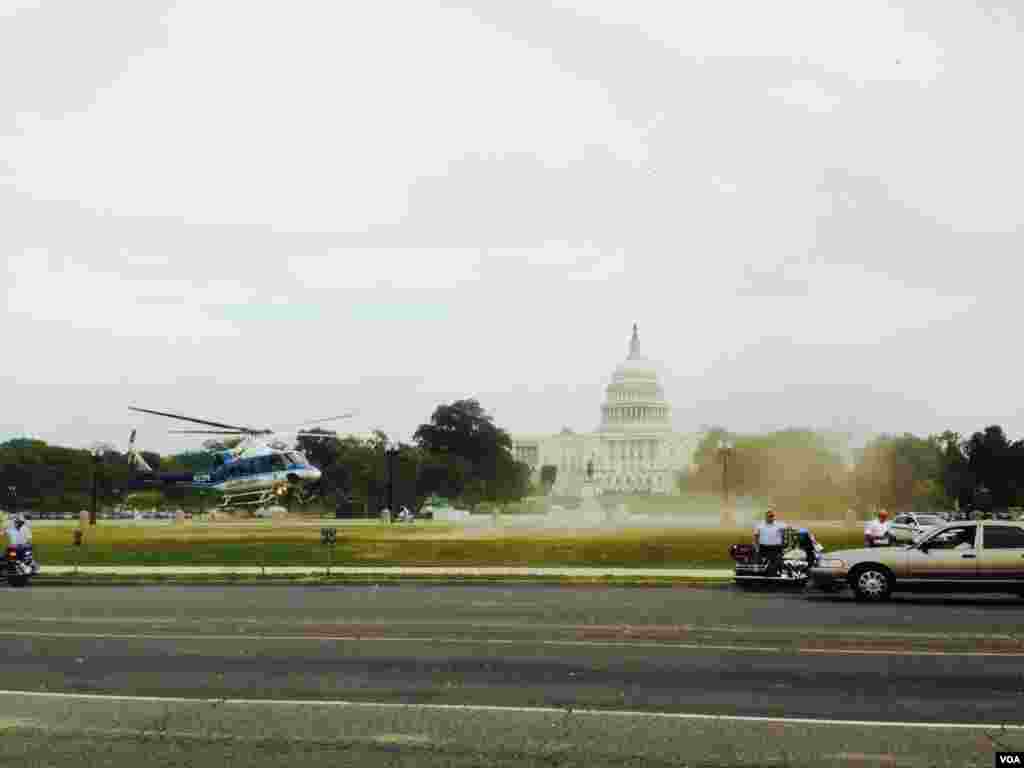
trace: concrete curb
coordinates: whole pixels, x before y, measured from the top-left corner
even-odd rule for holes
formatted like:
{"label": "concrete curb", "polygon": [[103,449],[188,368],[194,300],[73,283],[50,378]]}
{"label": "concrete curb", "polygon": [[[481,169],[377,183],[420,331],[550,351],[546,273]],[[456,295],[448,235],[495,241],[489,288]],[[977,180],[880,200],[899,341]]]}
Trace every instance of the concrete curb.
{"label": "concrete curb", "polygon": [[180,567],[50,566],[36,577],[40,585],[179,583],[204,584],[345,583],[393,583],[406,582],[443,584],[496,583],[605,584],[648,586],[706,586],[731,584],[735,574],[730,570],[702,569],[547,568],[507,568],[485,567],[470,568],[416,567],[333,567],[269,566]]}
{"label": "concrete curb", "polygon": [[81,566],[56,565],[43,567],[42,576],[96,575],[121,575],[128,576],[151,575],[218,576],[328,576],[341,576],[346,575],[492,577],[552,577],[611,578],[662,578],[733,579],[733,569],[600,568],[458,567],[431,566],[406,567],[304,566],[200,566],[191,567],[171,566]]}

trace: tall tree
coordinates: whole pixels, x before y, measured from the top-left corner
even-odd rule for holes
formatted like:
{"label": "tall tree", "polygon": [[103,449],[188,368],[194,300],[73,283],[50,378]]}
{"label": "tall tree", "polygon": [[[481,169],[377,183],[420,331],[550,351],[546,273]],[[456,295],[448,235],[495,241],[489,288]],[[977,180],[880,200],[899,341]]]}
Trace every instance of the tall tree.
{"label": "tall tree", "polygon": [[941,450],[940,478],[945,495],[951,502],[956,502],[961,509],[967,509],[971,507],[976,480],[971,472],[966,455],[963,450],[963,441],[959,433],[947,430],[937,437]]}
{"label": "tall tree", "polygon": [[975,432],[964,446],[968,468],[977,481],[986,487],[990,493],[992,506],[998,509],[1004,509],[1015,504],[1014,497],[1017,483],[1014,463],[1015,453],[1002,428],[997,425],[987,427],[983,432]]}
{"label": "tall tree", "polygon": [[489,460],[503,450],[510,451],[512,444],[509,434],[495,425],[492,418],[475,399],[454,401],[451,405],[439,405],[432,414],[430,423],[420,425],[414,435],[414,439],[420,447],[435,453],[450,453],[468,460],[476,466]]}
{"label": "tall tree", "polygon": [[[414,435],[414,440],[419,448],[433,457],[433,465],[447,466],[453,474],[448,480],[449,484],[461,486],[459,494],[472,506],[485,499],[503,501],[521,497],[527,492],[529,469],[525,469],[526,483],[522,482],[524,467],[511,456],[512,441],[507,432],[496,425],[491,417],[474,398],[437,406],[429,423],[419,425]],[[436,476],[436,470],[431,470],[431,475]]]}

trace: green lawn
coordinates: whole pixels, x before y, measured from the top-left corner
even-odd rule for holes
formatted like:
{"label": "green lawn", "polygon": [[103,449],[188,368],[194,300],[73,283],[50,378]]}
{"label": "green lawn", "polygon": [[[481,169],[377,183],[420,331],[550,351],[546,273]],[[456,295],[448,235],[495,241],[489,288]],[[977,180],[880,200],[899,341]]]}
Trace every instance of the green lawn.
{"label": "green lawn", "polygon": [[[447,565],[677,567],[720,567],[729,565],[728,545],[751,540],[749,529],[633,529],[616,532],[581,531],[574,535],[567,531],[535,532],[461,530],[451,525],[419,524],[412,526],[332,525],[333,520],[323,525],[337,528],[337,542],[333,554],[334,565]],[[102,522],[86,532],[82,547],[72,545],[73,526],[38,527],[33,534],[38,559],[42,564],[147,565],[322,565],[328,562],[329,552],[320,542],[320,527],[260,524],[242,526],[168,525],[147,527]],[[862,528],[837,526],[814,531],[826,550],[861,545],[863,538]]]}

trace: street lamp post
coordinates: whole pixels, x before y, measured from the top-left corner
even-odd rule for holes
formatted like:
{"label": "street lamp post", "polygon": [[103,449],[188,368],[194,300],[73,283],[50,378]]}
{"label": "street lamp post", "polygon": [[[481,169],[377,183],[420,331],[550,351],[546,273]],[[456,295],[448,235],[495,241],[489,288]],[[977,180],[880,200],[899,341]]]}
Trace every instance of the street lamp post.
{"label": "street lamp post", "polygon": [[97,516],[98,490],[100,469],[102,458],[102,451],[98,447],[93,453],[93,471],[91,497],[91,505],[89,517],[89,522],[90,526],[96,526]]}
{"label": "street lamp post", "polygon": [[16,485],[8,485],[7,487],[10,500],[10,505],[11,509],[10,512],[11,518],[17,514],[17,490]]}
{"label": "street lamp post", "polygon": [[398,450],[393,444],[385,450],[387,461],[387,501],[389,512],[389,522],[395,521],[394,500],[394,470],[395,458],[398,454]]}
{"label": "street lamp post", "polygon": [[722,459],[723,469],[723,498],[726,503],[728,502],[728,468],[729,460],[734,448],[734,444],[730,441],[724,440],[720,442],[719,451]]}
{"label": "street lamp post", "polygon": [[719,453],[721,457],[723,466],[723,478],[722,482],[723,494],[723,501],[721,518],[721,522],[723,526],[731,525],[735,522],[732,518],[729,507],[728,500],[728,464],[734,448],[732,441],[726,440],[719,440]]}

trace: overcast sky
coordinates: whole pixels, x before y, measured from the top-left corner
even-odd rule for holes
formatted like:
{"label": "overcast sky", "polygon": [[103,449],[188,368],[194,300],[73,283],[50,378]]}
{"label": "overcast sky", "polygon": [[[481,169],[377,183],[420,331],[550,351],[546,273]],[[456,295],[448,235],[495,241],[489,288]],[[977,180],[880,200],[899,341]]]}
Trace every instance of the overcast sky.
{"label": "overcast sky", "polygon": [[741,432],[802,425],[859,432],[971,432],[993,422],[1024,438],[1018,330],[1024,237],[1021,227],[1024,43],[1017,3],[736,0],[668,3],[661,0],[418,2],[0,0],[0,282],[5,283],[0,439],[24,434],[75,447],[106,439],[123,445],[132,426],[157,451],[194,446],[168,434],[165,420],[128,413],[131,404],[263,427],[359,410],[349,428],[407,438],[440,402],[473,395],[512,433],[594,429],[610,372],[627,354],[631,323],[639,323],[642,350],[660,365],[677,430],[720,424]]}

